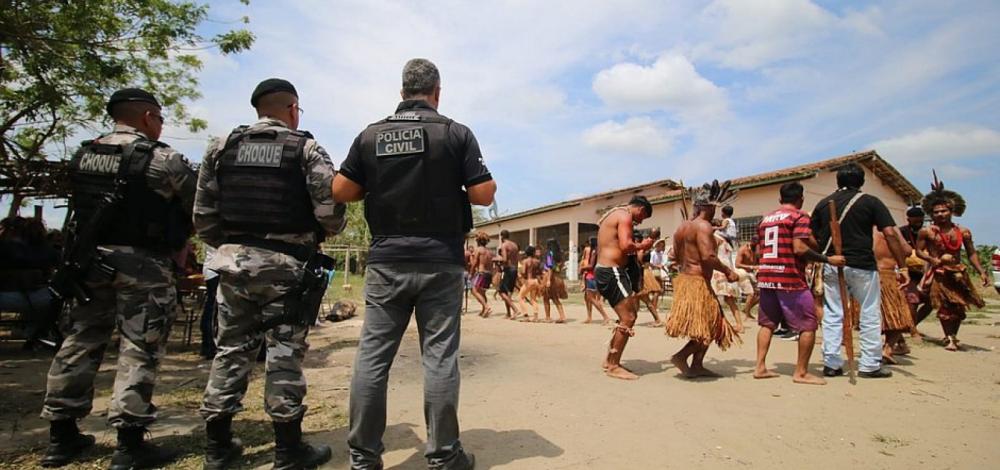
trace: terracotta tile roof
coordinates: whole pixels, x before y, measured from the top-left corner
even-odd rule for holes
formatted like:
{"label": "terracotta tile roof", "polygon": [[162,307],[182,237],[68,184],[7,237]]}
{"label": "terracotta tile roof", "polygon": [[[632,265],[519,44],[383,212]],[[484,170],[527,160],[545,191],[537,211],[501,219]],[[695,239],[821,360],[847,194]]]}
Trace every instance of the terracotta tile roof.
{"label": "terracotta tile roof", "polygon": [[[894,167],[880,156],[874,150],[870,150],[841,156],[820,161],[749,176],[736,178],[731,180],[734,186],[741,189],[812,177],[826,171],[835,171],[844,165],[852,162],[861,164],[870,170],[887,185],[896,191],[905,199],[916,201],[922,197],[920,191]],[[681,193],[680,189],[674,189],[650,198],[651,203],[662,203],[678,199]]]}
{"label": "terracotta tile roof", "polygon": [[[905,199],[916,201],[922,197],[921,192],[895,168],[873,150],[850,154],[815,162],[749,176],[732,179],[733,184],[738,188],[747,188],[812,177],[824,171],[833,171],[846,164],[854,162],[864,165],[885,183],[896,191]],[[670,188],[657,195],[648,197],[653,204],[669,202],[680,198],[682,184],[670,179],[665,179],[648,183],[595,194],[543,206],[503,216],[476,224],[477,227],[567,207],[579,205],[581,202],[604,198],[609,199],[617,195],[628,193],[634,193],[658,187]]]}

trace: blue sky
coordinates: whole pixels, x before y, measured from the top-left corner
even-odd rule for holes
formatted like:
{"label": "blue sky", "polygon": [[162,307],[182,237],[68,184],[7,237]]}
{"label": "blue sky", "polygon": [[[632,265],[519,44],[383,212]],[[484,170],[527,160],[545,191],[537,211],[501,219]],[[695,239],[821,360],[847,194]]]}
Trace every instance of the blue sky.
{"label": "blue sky", "polygon": [[990,202],[1000,196],[1000,112],[1000,1],[811,2],[806,0],[652,1],[395,1],[309,1],[273,2],[256,0],[246,7],[235,1],[213,2],[210,17],[221,21],[248,15],[257,39],[252,51],[231,58],[204,54],[205,66],[200,75],[204,97],[190,106],[194,114],[209,120],[209,130],[194,136],[178,128],[168,129],[163,139],[199,162],[209,135],[225,135],[231,127],[254,118],[248,99],[256,82],[276,75],[296,84],[305,113],[301,126],[311,131],[339,165],[354,137],[366,124],[392,113],[398,98],[400,68],[407,59],[421,56],[435,61],[443,74],[441,112],[473,128],[499,187],[498,201],[501,212],[516,211],[567,198],[663,178],[683,179],[691,183],[757,173],[873,147],[923,190],[928,189],[931,167],[968,199],[970,209],[960,222],[971,226],[979,243],[1000,244],[1000,219]]}

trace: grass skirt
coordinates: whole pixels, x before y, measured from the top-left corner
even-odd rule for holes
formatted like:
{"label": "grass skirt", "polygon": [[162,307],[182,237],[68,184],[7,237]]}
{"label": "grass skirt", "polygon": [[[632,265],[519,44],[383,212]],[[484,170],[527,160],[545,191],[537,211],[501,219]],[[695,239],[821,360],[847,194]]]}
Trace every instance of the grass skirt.
{"label": "grass skirt", "polygon": [[929,295],[931,304],[938,312],[939,320],[961,320],[965,318],[965,310],[969,305],[983,308],[985,304],[978,290],[965,270],[936,270],[933,274],[933,278],[930,286]]}
{"label": "grass skirt", "polygon": [[642,279],[642,289],[639,293],[639,295],[652,294],[656,295],[662,293],[662,287],[659,278],[655,277],[651,268],[647,266],[644,269]]}
{"label": "grass skirt", "polygon": [[733,327],[723,316],[721,307],[715,295],[709,288],[708,284],[702,276],[681,273],[673,279],[674,296],[670,314],[666,324],[666,333],[672,337],[686,337],[703,344],[708,344],[714,341],[722,350],[726,350],[735,342],[742,342]]}
{"label": "grass skirt", "polygon": [[548,270],[543,273],[542,288],[543,297],[551,299],[568,299],[568,294],[565,282],[560,273],[550,270]]}
{"label": "grass skirt", "polygon": [[883,332],[898,331],[909,331],[913,326],[913,322],[908,304],[896,278],[896,273],[892,270],[880,271],[880,276],[882,327]]}

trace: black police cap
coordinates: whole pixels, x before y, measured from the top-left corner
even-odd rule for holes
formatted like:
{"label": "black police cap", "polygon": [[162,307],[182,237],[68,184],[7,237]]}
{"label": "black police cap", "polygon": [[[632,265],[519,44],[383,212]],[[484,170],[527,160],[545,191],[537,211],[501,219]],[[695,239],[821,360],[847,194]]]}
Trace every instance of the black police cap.
{"label": "black police cap", "polygon": [[254,90],[252,94],[250,102],[253,107],[257,107],[260,98],[268,94],[279,92],[288,92],[298,97],[296,89],[291,83],[286,80],[277,78],[271,78],[260,82]]}
{"label": "black police cap", "polygon": [[114,105],[125,102],[144,102],[152,104],[158,108],[162,108],[160,104],[152,94],[142,89],[136,88],[125,88],[114,92],[109,99],[106,106],[106,112],[110,115]]}

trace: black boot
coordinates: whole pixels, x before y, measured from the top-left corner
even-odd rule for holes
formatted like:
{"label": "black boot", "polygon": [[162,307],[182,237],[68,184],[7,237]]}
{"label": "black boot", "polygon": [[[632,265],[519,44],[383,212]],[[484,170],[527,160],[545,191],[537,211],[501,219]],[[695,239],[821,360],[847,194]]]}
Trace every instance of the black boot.
{"label": "black boot", "polygon": [[313,446],[302,441],[301,422],[301,417],[294,421],[286,422],[273,422],[276,445],[275,449],[274,470],[294,470],[314,468],[330,460],[332,456],[331,447],[324,445]]}
{"label": "black boot", "polygon": [[177,457],[177,452],[159,447],[144,441],[144,435],[147,430],[143,427],[118,428],[117,446],[112,456],[110,470],[130,470],[163,466]]}
{"label": "black boot", "polygon": [[85,435],[79,432],[75,419],[50,421],[50,443],[41,462],[41,467],[60,467],[66,465],[95,443],[95,437],[91,435]]}
{"label": "black boot", "polygon": [[223,470],[229,467],[242,453],[242,443],[240,439],[233,437],[231,430],[232,415],[217,418],[206,423],[207,441],[204,470]]}

